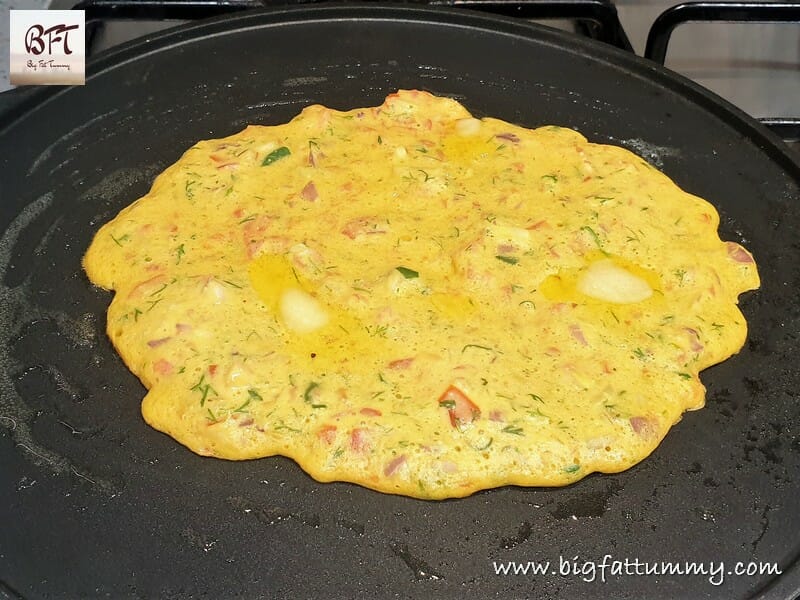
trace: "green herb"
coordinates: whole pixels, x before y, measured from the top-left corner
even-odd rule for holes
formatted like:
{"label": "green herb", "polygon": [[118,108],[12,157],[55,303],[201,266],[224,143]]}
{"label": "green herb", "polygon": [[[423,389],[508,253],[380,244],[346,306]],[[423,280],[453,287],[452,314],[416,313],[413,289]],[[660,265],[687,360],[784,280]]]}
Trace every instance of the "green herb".
{"label": "green herb", "polygon": [[603,249],[602,244],[598,235],[590,226],[584,226],[580,229],[590,234],[594,241],[596,245],[604,255],[609,256]]}
{"label": "green herb", "polygon": [[146,301],[148,302],[146,303],[150,305],[149,308],[144,312],[149,312],[162,300],[160,297],[159,299],[151,301]]}
{"label": "green herb", "polygon": [[541,177],[542,180],[550,181],[549,182],[554,184],[558,182],[558,180],[557,176],[550,174]]}
{"label": "green herb", "polygon": [[222,280],[223,283],[235,288],[242,289],[242,286],[235,283],[229,280]]}
{"label": "green herb", "polygon": [[403,266],[399,266],[395,269],[402,274],[405,279],[411,279],[419,277],[419,273],[416,271]]}
{"label": "green herb", "polygon": [[333,454],[333,458],[336,459],[340,457],[344,452],[344,450],[341,446],[337,448]]}
{"label": "green herb", "polygon": [[[629,231],[629,235],[626,240],[628,242],[639,242],[641,241],[639,237],[635,231],[627,227],[625,228]],[[642,233],[641,231],[638,233]]]}
{"label": "green herb", "polygon": [[205,418],[213,423],[218,421],[218,419],[211,409],[209,409],[211,408],[207,409],[208,414],[209,415]]}
{"label": "green herb", "polygon": [[162,292],[168,285],[167,283],[163,283],[161,287],[156,290],[148,295],[148,297],[150,297],[158,294]]}
{"label": "green herb", "polygon": [[691,374],[683,372],[678,372],[677,374],[683,379],[688,380],[692,378]]}
{"label": "green herb", "polygon": [[192,199],[194,195],[194,191],[190,188],[198,183],[196,180],[187,180],[185,184],[185,195],[187,199]]}
{"label": "green herb", "polygon": [[576,464],[574,464],[562,469],[567,473],[573,473],[577,472],[580,468],[580,465]]}
{"label": "green herb", "polygon": [[366,331],[370,334],[371,337],[379,337],[386,338],[388,330],[388,325],[380,325],[373,328],[369,326],[365,327]]}
{"label": "green herb", "polygon": [[138,319],[139,315],[143,314],[143,313],[138,307],[134,309],[133,313],[135,322],[138,322]]}
{"label": "green herb", "polygon": [[300,433],[300,430],[287,426],[282,422],[274,427],[275,431],[286,430],[296,433]]}
{"label": "green herb", "polygon": [[182,244],[177,247],[176,252],[176,264],[180,264],[181,260],[185,253],[185,249],[184,244]]}
{"label": "green herb", "polygon": [[462,349],[462,354],[469,348],[474,348],[490,352],[497,354],[498,352],[493,348],[476,344],[466,344]]}
{"label": "green herb", "polygon": [[523,429],[519,427],[515,427],[511,425],[508,425],[502,429],[502,432],[520,436],[524,436]]}
{"label": "green herb", "polygon": [[261,401],[264,399],[263,398],[257,390],[253,388],[249,388],[248,393],[249,399],[254,400]]}
{"label": "green herb", "polygon": [[303,395],[304,401],[307,403],[311,404],[313,400],[312,395],[315,389],[319,388],[319,383],[312,381],[308,385]]}
{"label": "green herb", "polygon": [[529,396],[535,401],[540,403],[544,403],[543,399],[539,396],[535,394],[531,393],[529,393],[528,396]]}
{"label": "green herb", "polygon": [[645,352],[640,348],[636,348],[633,352],[634,356],[639,359],[644,361],[647,357],[647,353]]}
{"label": "green herb", "polygon": [[129,239],[129,235],[125,234],[119,238],[117,238],[112,234],[110,234],[112,239],[117,245],[121,247],[122,246],[122,242],[130,240]]}
{"label": "green herb", "polygon": [[518,263],[519,259],[515,257],[511,256],[503,255],[496,255],[495,258],[499,260],[508,264],[514,265]]}
{"label": "green herb", "polygon": [[378,143],[378,144],[382,144],[383,142],[382,137],[379,135],[377,139]]}
{"label": "green herb", "polygon": [[288,147],[283,146],[274,150],[267,155],[262,162],[260,166],[267,166],[272,164],[290,155],[291,153]]}
{"label": "green herb", "polygon": [[613,310],[609,309],[609,311],[610,313],[617,323],[620,323],[620,321],[616,314],[615,314]]}
{"label": "green herb", "polygon": [[439,406],[451,410],[455,409],[455,401],[450,399],[446,399],[448,400],[443,400],[439,401]]}
{"label": "green herb", "polygon": [[256,219],[256,215],[251,215],[249,216],[244,218],[238,222],[238,224],[242,224],[247,222],[252,221]]}
{"label": "green herb", "polygon": [[202,394],[200,404],[202,408],[211,393],[215,396],[218,396],[218,394],[210,384],[205,382],[205,374],[202,374],[200,379],[195,385],[190,388],[190,391],[198,391]]}
{"label": "green herb", "polygon": [[244,403],[233,411],[233,412],[238,413],[242,413],[249,412],[244,409],[251,403],[252,399],[252,398],[248,397]]}

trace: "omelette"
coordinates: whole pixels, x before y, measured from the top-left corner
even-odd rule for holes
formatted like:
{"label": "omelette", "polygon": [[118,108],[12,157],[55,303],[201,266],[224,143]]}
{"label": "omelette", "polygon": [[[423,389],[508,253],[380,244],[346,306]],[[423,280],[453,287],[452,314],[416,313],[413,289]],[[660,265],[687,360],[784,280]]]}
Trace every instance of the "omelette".
{"label": "omelette", "polygon": [[378,491],[429,499],[457,497],[504,485],[563,486],[594,472],[620,472],[647,458],[685,411],[702,408],[706,394],[698,372],[731,356],[743,346],[748,326],[737,305],[739,294],[760,286],[756,265],[746,248],[718,237],[719,215],[711,204],[682,190],[646,161],[623,148],[592,143],[570,128],[551,126],[529,129],[493,118],[475,118],[457,101],[418,91],[398,91],[377,107],[341,111],[310,105],[286,125],[249,127],[230,137],[198,142],[155,180],[151,190],[98,230],[83,260],[90,281],[115,293],[107,314],[107,333],[126,364],[148,389],[141,406],[145,421],[200,455],[236,460],[281,455],[292,458],[317,481],[350,481]]}

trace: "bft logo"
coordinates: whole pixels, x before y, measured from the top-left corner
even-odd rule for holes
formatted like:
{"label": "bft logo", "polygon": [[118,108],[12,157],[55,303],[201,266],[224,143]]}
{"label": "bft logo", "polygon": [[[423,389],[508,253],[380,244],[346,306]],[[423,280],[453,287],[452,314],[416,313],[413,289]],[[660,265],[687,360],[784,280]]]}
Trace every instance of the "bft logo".
{"label": "bft logo", "polygon": [[80,29],[78,25],[59,24],[46,29],[41,25],[37,24],[30,27],[27,32],[25,38],[25,46],[27,52],[38,56],[45,52],[45,48],[47,48],[47,55],[53,55],[53,44],[58,50],[58,44],[60,43],[64,55],[70,55],[73,53],[69,46],[69,31]]}
{"label": "bft logo", "polygon": [[15,85],[83,85],[85,81],[85,16],[83,11],[61,10],[10,10],[10,84]]}

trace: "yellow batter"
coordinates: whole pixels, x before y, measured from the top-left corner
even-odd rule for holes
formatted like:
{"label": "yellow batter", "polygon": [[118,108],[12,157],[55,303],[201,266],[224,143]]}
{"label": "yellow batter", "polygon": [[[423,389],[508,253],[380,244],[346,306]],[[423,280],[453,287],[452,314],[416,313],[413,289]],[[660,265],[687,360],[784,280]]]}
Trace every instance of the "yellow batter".
{"label": "yellow batter", "polygon": [[341,112],[311,105],[288,124],[270,127],[252,126],[229,138],[199,142],[155,181],[152,190],[99,230],[83,262],[92,282],[117,292],[108,312],[108,333],[125,362],[149,390],[142,407],[145,421],[200,454],[233,460],[281,454],[292,458],[316,479],[350,481],[385,492],[435,499],[462,496],[501,485],[565,486],[595,471],[614,472],[628,468],[650,454],[684,411],[702,407],[705,393],[697,372],[738,352],[746,337],[746,322],[736,305],[739,294],[760,285],[753,258],[740,246],[717,237],[718,214],[708,202],[686,193],[642,159],[622,148],[593,144],[572,130],[553,126],[529,130],[495,119],[475,119],[457,102],[414,90],[390,95],[382,106]]}

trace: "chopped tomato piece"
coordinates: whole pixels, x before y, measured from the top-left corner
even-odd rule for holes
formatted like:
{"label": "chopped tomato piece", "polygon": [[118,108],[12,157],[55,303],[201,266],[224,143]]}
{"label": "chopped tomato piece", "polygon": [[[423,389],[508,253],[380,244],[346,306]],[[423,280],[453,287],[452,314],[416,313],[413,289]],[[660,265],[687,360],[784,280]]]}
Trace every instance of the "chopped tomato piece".
{"label": "chopped tomato piece", "polygon": [[366,416],[370,416],[377,417],[382,416],[382,414],[379,410],[367,407],[360,409],[359,413]]}
{"label": "chopped tomato piece", "polygon": [[318,438],[323,441],[329,445],[333,443],[335,439],[336,435],[337,427],[332,425],[325,425],[319,429],[317,433]]}
{"label": "chopped tomato piece", "polygon": [[389,462],[384,469],[384,475],[387,477],[394,475],[397,471],[406,461],[406,455],[401,455],[396,457]]}
{"label": "chopped tomato piece", "polygon": [[138,284],[129,292],[128,297],[131,298],[137,298],[145,296],[152,295],[155,291],[164,286],[167,281],[166,275],[160,274],[162,275],[157,275]]}
{"label": "chopped tomato piece", "polygon": [[414,357],[406,357],[408,358],[398,359],[394,360],[388,363],[388,368],[393,369],[405,369],[409,367],[414,361]]}
{"label": "chopped tomato piece", "polygon": [[474,403],[460,390],[451,384],[438,400],[439,406],[447,409],[452,426],[460,430],[466,425],[474,421],[480,416],[481,412],[478,406]]}
{"label": "chopped tomato piece", "polygon": [[729,257],[736,262],[745,263],[755,263],[751,254],[738,244],[734,242],[726,242],[726,249]]}
{"label": "chopped tomato piece", "polygon": [[354,428],[350,435],[350,446],[353,451],[358,452],[364,452],[369,450],[371,446],[371,442],[367,428]]}
{"label": "chopped tomato piece", "polygon": [[642,437],[647,439],[657,437],[659,430],[658,423],[653,417],[639,416],[634,416],[629,419],[630,424],[635,433]]}
{"label": "chopped tomato piece", "polygon": [[160,338],[147,341],[147,345],[151,348],[155,348],[162,345],[172,339],[171,337],[163,337],[165,338]]}
{"label": "chopped tomato piece", "polygon": [[569,326],[570,333],[572,337],[582,345],[587,347],[588,343],[582,330],[579,325],[574,324]]}
{"label": "chopped tomato piece", "polygon": [[312,202],[318,199],[318,192],[313,181],[309,181],[301,191],[300,196],[304,199]]}
{"label": "chopped tomato piece", "polygon": [[173,373],[174,369],[173,364],[167,360],[161,358],[154,363],[154,371],[159,374],[164,375],[169,375]]}

